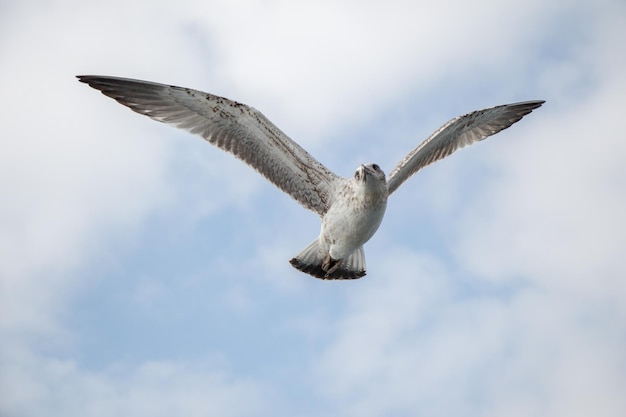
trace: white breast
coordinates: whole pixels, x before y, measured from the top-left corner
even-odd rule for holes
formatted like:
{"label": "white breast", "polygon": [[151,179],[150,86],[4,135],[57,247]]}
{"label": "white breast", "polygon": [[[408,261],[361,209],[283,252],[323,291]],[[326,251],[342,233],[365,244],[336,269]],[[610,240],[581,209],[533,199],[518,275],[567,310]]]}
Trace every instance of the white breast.
{"label": "white breast", "polygon": [[324,217],[322,223],[322,229],[320,237],[320,243],[327,248],[332,258],[337,259],[343,259],[361,246],[372,237],[380,225],[386,209],[387,197],[385,184],[359,184],[349,179],[345,186],[336,198],[331,207]]}

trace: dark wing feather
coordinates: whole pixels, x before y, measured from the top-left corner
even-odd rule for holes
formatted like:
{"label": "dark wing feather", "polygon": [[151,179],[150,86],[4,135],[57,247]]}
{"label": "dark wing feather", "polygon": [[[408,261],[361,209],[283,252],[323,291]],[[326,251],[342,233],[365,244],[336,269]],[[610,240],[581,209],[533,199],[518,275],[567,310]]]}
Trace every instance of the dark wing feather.
{"label": "dark wing feather", "polygon": [[224,98],[196,90],[137,80],[103,76],[78,76],[80,81],[86,83],[134,111],[161,122],[167,123],[201,136],[212,144],[244,161],[305,207],[323,216],[329,208],[338,177],[319,162],[275,126],[260,112],[249,106]]}
{"label": "dark wing feather", "polygon": [[388,183],[388,191],[391,195],[401,184],[418,171],[428,165],[448,156],[458,149],[484,139],[509,127],[540,106],[546,101],[538,100],[502,105],[473,112],[450,120],[406,156],[394,169],[389,176]]}

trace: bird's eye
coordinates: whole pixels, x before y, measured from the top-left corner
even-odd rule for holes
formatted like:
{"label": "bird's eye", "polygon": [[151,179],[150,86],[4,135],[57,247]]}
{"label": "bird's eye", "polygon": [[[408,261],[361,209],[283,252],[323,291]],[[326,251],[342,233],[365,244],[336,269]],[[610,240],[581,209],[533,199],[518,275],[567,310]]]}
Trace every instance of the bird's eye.
{"label": "bird's eye", "polygon": [[372,166],[375,171],[380,171],[380,169],[379,165],[375,164],[372,165]]}

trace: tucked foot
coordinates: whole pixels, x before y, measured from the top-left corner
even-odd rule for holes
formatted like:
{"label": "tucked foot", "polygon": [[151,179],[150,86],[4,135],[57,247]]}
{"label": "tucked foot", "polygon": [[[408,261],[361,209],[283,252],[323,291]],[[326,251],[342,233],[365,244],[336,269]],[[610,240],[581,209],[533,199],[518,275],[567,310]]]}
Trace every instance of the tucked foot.
{"label": "tucked foot", "polygon": [[325,271],[325,278],[329,278],[339,267],[342,261],[341,259],[334,259],[329,255],[331,254],[327,254],[322,263],[322,270]]}

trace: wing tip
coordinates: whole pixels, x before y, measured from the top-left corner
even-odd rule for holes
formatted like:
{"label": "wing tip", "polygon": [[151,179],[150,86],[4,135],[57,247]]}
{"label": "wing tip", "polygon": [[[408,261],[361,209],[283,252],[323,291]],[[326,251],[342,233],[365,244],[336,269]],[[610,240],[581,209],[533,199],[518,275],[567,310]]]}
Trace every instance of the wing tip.
{"label": "wing tip", "polygon": [[89,84],[92,82],[98,81],[113,80],[125,80],[122,78],[105,76],[97,75],[76,75],[75,77],[81,82]]}
{"label": "wing tip", "polygon": [[99,76],[91,75],[77,75],[75,76],[79,82],[84,83],[89,85],[93,82],[100,78]]}
{"label": "wing tip", "polygon": [[514,103],[513,103],[506,105],[506,107],[523,108],[523,109],[531,111],[540,107],[546,102],[546,100],[540,99],[538,100],[532,100]]}

